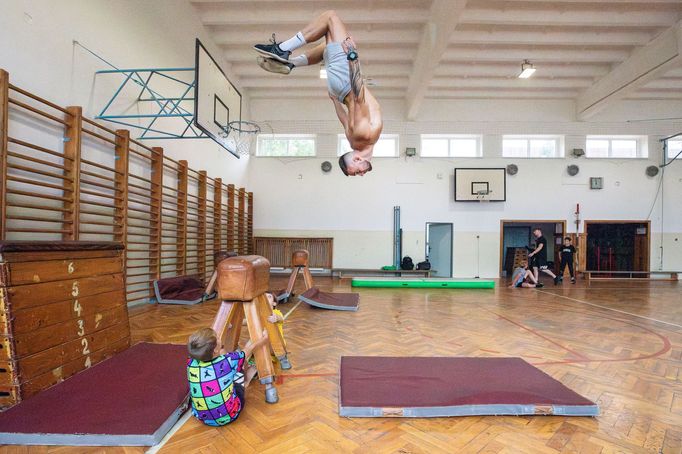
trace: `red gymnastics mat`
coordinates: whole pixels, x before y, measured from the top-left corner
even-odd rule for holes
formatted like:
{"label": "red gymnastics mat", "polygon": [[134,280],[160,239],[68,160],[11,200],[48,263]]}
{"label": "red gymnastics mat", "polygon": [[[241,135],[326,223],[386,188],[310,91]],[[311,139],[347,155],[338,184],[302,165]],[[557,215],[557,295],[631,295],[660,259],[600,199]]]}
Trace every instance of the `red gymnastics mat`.
{"label": "red gymnastics mat", "polygon": [[123,352],[88,369],[24,401],[0,414],[0,444],[103,446],[151,446],[159,442],[187,408],[188,398],[188,383],[186,375],[187,350],[185,345],[140,343]]}
{"label": "red gymnastics mat", "polygon": [[357,311],[359,307],[359,294],[355,293],[329,293],[321,291],[317,287],[313,287],[298,296],[299,300],[311,306],[330,310],[353,311]]}
{"label": "red gymnastics mat", "polygon": [[597,416],[600,410],[595,403],[579,395],[548,375],[519,358],[416,357],[363,357],[347,356],[341,358],[340,373],[339,415],[349,417],[431,417],[485,415],[538,415]]}

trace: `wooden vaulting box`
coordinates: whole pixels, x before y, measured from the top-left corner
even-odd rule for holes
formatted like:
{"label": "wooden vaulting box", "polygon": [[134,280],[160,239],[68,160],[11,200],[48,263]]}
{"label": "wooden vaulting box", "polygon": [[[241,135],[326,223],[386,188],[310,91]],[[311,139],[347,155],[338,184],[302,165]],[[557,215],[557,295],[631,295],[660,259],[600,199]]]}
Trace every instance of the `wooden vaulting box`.
{"label": "wooden vaulting box", "polygon": [[11,406],[129,347],[130,335],[123,270],[123,244],[114,242],[46,241],[0,241],[0,408]]}

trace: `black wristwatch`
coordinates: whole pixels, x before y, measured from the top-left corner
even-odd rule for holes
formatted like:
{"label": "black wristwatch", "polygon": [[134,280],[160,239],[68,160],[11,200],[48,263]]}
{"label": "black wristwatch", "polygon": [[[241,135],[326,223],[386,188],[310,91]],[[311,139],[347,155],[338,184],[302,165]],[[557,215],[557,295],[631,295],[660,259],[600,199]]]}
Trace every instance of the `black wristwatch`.
{"label": "black wristwatch", "polygon": [[354,50],[350,50],[347,54],[347,59],[350,61],[354,61],[358,59],[358,53]]}

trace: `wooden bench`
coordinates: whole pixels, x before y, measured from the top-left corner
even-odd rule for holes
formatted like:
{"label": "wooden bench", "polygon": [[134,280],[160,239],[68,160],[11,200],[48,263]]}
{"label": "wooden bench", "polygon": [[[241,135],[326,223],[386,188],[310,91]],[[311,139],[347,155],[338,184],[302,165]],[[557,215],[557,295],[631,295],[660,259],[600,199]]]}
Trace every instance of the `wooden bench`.
{"label": "wooden bench", "polygon": [[419,276],[429,278],[434,270],[402,270],[398,269],[394,270],[372,269],[341,268],[334,268],[332,271],[332,276],[337,276],[341,279],[352,278],[352,277],[363,276]]}
{"label": "wooden bench", "polygon": [[608,280],[606,279],[615,280],[651,280],[653,275],[666,275],[670,277],[666,278],[662,278],[657,280],[677,281],[678,277],[679,271],[663,271],[658,270],[654,271],[582,271],[583,275],[586,280]]}

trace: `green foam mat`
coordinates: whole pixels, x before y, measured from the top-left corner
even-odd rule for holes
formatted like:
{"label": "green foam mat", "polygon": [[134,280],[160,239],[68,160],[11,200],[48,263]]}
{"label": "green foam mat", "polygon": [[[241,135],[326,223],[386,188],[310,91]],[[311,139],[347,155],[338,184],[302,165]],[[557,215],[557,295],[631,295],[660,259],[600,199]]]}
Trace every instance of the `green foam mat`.
{"label": "green foam mat", "polygon": [[352,279],[352,287],[359,287],[386,288],[440,288],[463,289],[491,289],[495,287],[494,280],[483,280],[479,279],[469,280],[457,279],[459,280],[445,279],[411,279],[389,278],[373,278],[361,277]]}

